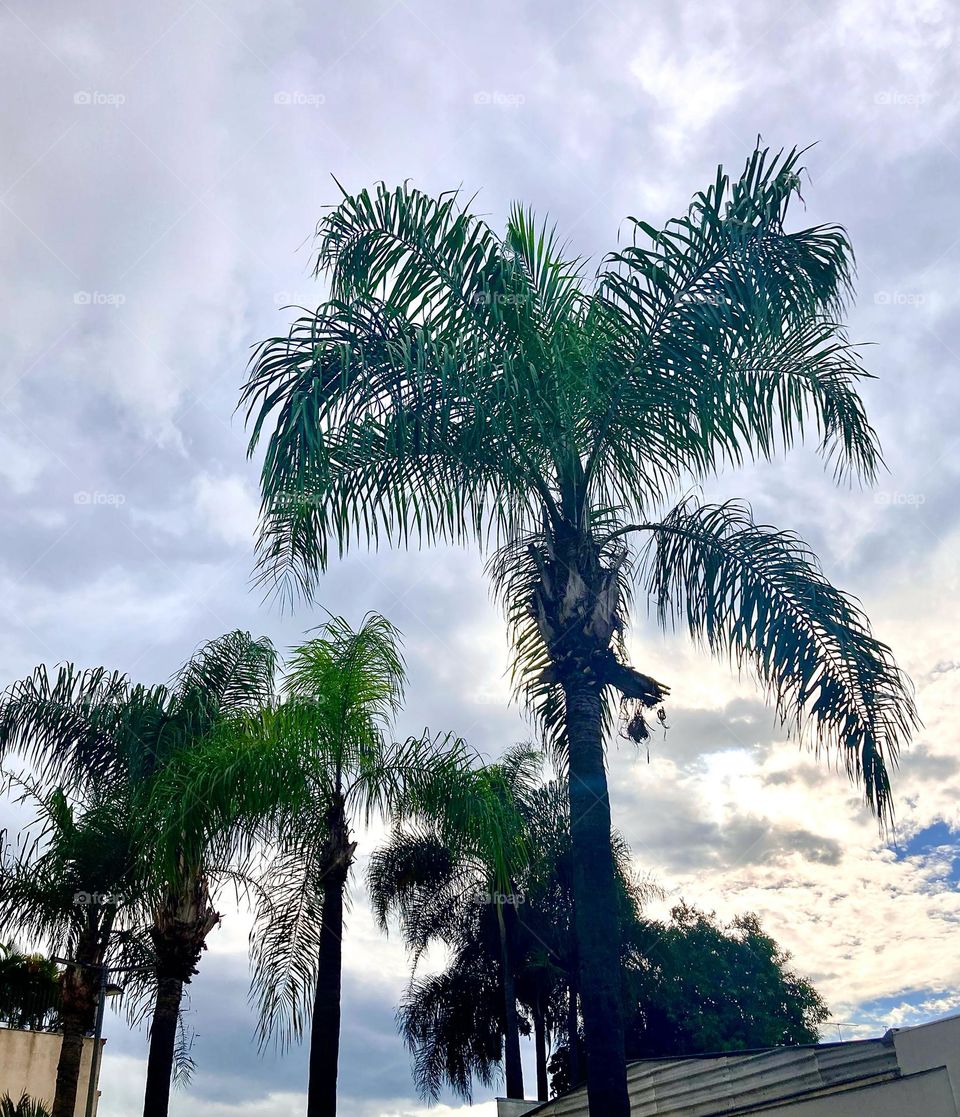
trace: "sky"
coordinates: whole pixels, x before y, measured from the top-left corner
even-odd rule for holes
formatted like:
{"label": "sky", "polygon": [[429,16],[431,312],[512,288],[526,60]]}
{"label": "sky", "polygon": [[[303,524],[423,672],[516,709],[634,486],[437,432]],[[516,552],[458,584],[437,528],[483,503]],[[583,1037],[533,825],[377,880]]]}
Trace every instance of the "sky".
{"label": "sky", "polygon": [[[915,683],[923,724],[896,775],[897,829],[884,838],[843,776],[783,738],[756,687],[678,636],[659,634],[639,608],[629,637],[634,664],[671,686],[667,731],[643,754],[619,739],[609,749],[613,818],[671,904],[682,898],[726,918],[753,910],[831,1006],[830,1038],[860,1038],[960,1008],[960,803],[958,602],[960,338],[956,196],[960,159],[957,6],[938,0],[635,2],[593,0],[467,4],[421,0],[333,3],[165,0],[141,6],[2,0],[0,30],[4,114],[0,123],[0,683],[62,660],[121,669],[140,682],[164,681],[200,642],[239,626],[288,647],[330,609],[355,622],[375,608],[403,629],[411,681],[398,731],[456,730],[490,758],[531,731],[509,700],[506,633],[475,552],[450,550],[356,553],[331,567],[312,605],[284,615],[251,587],[258,461],[247,461],[243,417],[233,413],[252,344],[287,329],[293,304],[317,305],[324,290],[311,276],[311,233],[342,182],[348,189],[408,179],[429,192],[462,186],[496,228],[517,199],[554,218],[575,252],[598,260],[624,235],[629,214],[656,224],[684,213],[693,193],[712,182],[718,162],[738,171],[759,136],[772,147],[813,144],[794,227],[832,220],[847,226],[858,256],[857,297],[848,320],[873,375],[862,390],[888,464],[875,489],[837,488],[811,449],[716,479],[708,495],[749,499],[759,520],[798,530],[820,555],[829,578],[858,598]],[[246,997],[248,916],[223,897],[224,925],[212,934],[189,1000],[197,1073],[171,1103],[174,1116],[278,1117],[303,1111],[305,1053],[257,1055]],[[378,834],[362,834],[346,940],[341,1095],[342,1117],[417,1117],[424,1112],[393,1017],[408,971],[401,943],[376,933],[363,894],[363,866]],[[145,1035],[108,1016],[101,1117],[137,1112],[143,1088]],[[478,1090],[472,1114],[490,1117],[491,1093]],[[438,1117],[466,1111],[447,1098]]]}

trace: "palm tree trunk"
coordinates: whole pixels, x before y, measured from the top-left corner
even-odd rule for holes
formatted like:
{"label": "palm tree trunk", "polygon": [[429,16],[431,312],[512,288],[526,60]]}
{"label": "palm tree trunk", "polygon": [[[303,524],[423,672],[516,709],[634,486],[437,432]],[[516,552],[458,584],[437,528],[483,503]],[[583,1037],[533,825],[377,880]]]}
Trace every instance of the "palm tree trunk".
{"label": "palm tree trunk", "polygon": [[519,1022],[517,1009],[514,974],[509,945],[509,938],[502,904],[497,901],[497,913],[500,937],[501,960],[503,975],[504,1014],[505,1022],[504,1051],[504,1062],[506,1094],[508,1098],[522,1099],[524,1095],[522,1067],[519,1039]]}
{"label": "palm tree trunk", "polygon": [[206,876],[200,871],[186,873],[155,911],[150,933],[156,955],[155,966],[157,989],[154,1013],[151,1025],[143,1117],[167,1117],[172,1074],[175,1060],[177,1029],[184,985],[198,972],[199,959],[206,946],[206,937],[220,921],[220,915],[214,908]]}
{"label": "palm tree trunk", "polygon": [[538,997],[533,1010],[535,1047],[536,1053],[537,1095],[539,1101],[546,1101],[549,1097],[549,1089],[547,1073],[546,1030],[544,1011],[542,1003]]}
{"label": "palm tree trunk", "polygon": [[80,965],[66,968],[61,989],[62,1023],[63,1037],[58,1061],[52,1117],[74,1117],[85,1034],[93,1028],[97,996],[96,987],[99,983],[99,971],[93,968],[103,964],[105,951],[114,917],[109,914],[101,925],[100,909],[96,907],[88,909],[83,929],[76,944],[74,958]]}
{"label": "palm tree trunk", "polygon": [[324,878],[322,904],[321,935],[310,1041],[307,1117],[335,1117],[337,1109],[337,1086],[341,1015],[341,997],[343,904],[346,879],[344,872],[332,872]]}
{"label": "palm tree trunk", "polygon": [[597,681],[578,671],[564,681],[567,729],[568,733],[573,893],[576,937],[580,966],[580,999],[584,1022],[589,1112],[606,1117],[629,1117],[630,1105],[627,1087],[621,988],[621,955],[619,917],[610,834],[611,824],[603,745],[601,693]]}
{"label": "palm tree trunk", "polygon": [[177,1026],[184,984],[176,977],[162,977],[158,982],[154,1013],[151,1025],[143,1117],[167,1117],[171,1080],[175,1055]]}
{"label": "palm tree trunk", "polygon": [[74,1117],[76,1105],[85,1031],[85,1020],[81,1014],[72,1012],[64,1014],[62,1024],[63,1035],[58,1063],[52,1117]]}

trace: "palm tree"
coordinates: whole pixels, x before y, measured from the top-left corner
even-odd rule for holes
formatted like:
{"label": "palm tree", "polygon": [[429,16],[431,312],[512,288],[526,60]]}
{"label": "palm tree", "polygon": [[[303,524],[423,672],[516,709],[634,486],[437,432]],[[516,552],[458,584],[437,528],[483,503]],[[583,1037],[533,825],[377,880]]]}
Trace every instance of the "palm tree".
{"label": "palm tree", "polygon": [[[371,856],[368,878],[375,915],[385,931],[391,913],[396,912],[415,966],[433,940],[451,947],[459,960],[448,971],[462,980],[471,981],[485,945],[496,944],[495,960],[501,1004],[497,1015],[501,1021],[506,1095],[512,1098],[524,1097],[516,987],[519,881],[530,855],[524,824],[542,757],[528,746],[514,746],[497,763],[463,771],[458,794],[419,811],[425,830],[395,832],[389,844]],[[422,1092],[435,1095],[440,1078],[427,1067],[439,1065],[430,1056],[416,1074]],[[488,1039],[478,1044],[481,1054],[475,1064],[480,1081],[489,1082]],[[416,1005],[405,1029],[409,1043],[423,1047],[414,1020]],[[454,1088],[469,1097],[469,1079],[455,1073]],[[436,996],[436,986],[424,990],[425,997]]]}
{"label": "palm tree", "polygon": [[16,1101],[8,1094],[4,1094],[0,1099],[0,1117],[53,1117],[41,1101],[31,1098],[24,1092]]}
{"label": "palm tree", "polygon": [[832,224],[787,232],[787,208],[800,189],[801,155],[756,150],[737,180],[722,171],[682,217],[659,229],[632,218],[633,242],[606,258],[594,278],[527,209],[513,207],[502,238],[450,193],[432,199],[409,185],[347,195],[319,223],[316,271],[330,280],[328,300],[258,348],[241,400],[253,425],[250,452],[272,424],[262,470],[261,572],[291,594],[311,592],[331,556],[356,544],[471,543],[494,549],[491,570],[513,628],[517,685],[539,714],[550,742],[566,767],[571,807],[575,909],[591,1110],[607,1117],[628,1117],[617,915],[603,736],[622,704],[631,735],[645,736],[644,709],[660,706],[669,688],[628,664],[625,630],[632,586],[647,590],[662,624],[680,623],[711,650],[753,670],[785,723],[820,749],[835,748],[881,818],[891,809],[888,767],[917,722],[909,686],[856,603],[830,585],[810,550],[794,535],[756,523],[744,504],[705,505],[687,494],[724,467],[785,450],[812,429],[837,476],[873,480],[881,455],[857,388],[865,371],[840,322],[852,283],[853,255],[845,230]]}
{"label": "palm tree", "polygon": [[431,799],[442,798],[451,773],[463,764],[461,743],[424,736],[395,744],[390,735],[391,724],[402,703],[406,675],[397,631],[384,617],[371,613],[355,631],[341,618],[331,617],[309,641],[294,649],[288,662],[282,702],[248,726],[249,739],[228,739],[223,746],[229,761],[215,760],[209,777],[192,776],[207,796],[221,774],[255,834],[269,843],[251,939],[253,974],[251,994],[259,1009],[258,1036],[263,1045],[275,1036],[283,1046],[310,1030],[308,1117],[332,1117],[336,1112],[341,1009],[342,942],[347,888],[356,850],[353,827],[376,816],[407,812],[429,788]]}
{"label": "palm tree", "polygon": [[[35,767],[43,780],[81,791],[100,788],[108,812],[117,788],[122,788],[130,826],[129,847],[135,866],[131,872],[146,910],[154,995],[144,1108],[145,1117],[166,1117],[183,986],[193,978],[208,935],[220,920],[211,893],[212,882],[230,868],[237,839],[237,819],[230,816],[229,803],[191,798],[177,830],[168,827],[170,799],[180,788],[181,771],[193,753],[212,749],[232,724],[268,703],[274,694],[275,654],[270,642],[236,630],[206,644],[183,666],[170,687],[133,685],[122,675],[99,668],[81,672],[69,663],[51,677],[43,666],[8,689],[0,705],[0,752],[19,749]],[[97,924],[94,949],[100,966],[110,925]],[[90,1013],[89,997],[79,1005],[85,1021]]]}
{"label": "palm tree", "polygon": [[[12,943],[0,943],[0,1021],[12,1028],[46,1031],[55,1030],[58,1022],[60,999],[59,973],[55,964],[40,954],[26,954]],[[0,859],[0,897],[4,894],[6,872]],[[0,842],[0,857],[2,857],[2,842]]]}
{"label": "palm tree", "polygon": [[[537,786],[530,780],[537,767],[537,754],[521,746],[483,773],[482,788],[507,802],[510,826],[489,825],[488,847],[513,846],[499,856],[511,863],[507,893],[499,896],[495,860],[476,839],[476,824],[465,842],[447,811],[420,829],[397,828],[388,843],[373,853],[367,873],[374,912],[385,931],[392,913],[399,916],[401,930],[412,957],[414,974],[398,1014],[402,1035],[414,1054],[414,1077],[421,1096],[436,1100],[444,1083],[466,1100],[471,1099],[473,1078],[489,1087],[496,1065],[511,1053],[505,1038],[510,1027],[519,1038],[520,1024],[515,1005],[521,1005],[525,1030],[532,1033],[535,1047],[538,1098],[547,1100],[547,1046],[550,1033],[565,1035],[574,1060],[580,1040],[570,864],[570,829],[565,788],[556,779]],[[650,889],[634,880],[627,845],[616,832],[613,839],[621,923],[633,925]],[[448,964],[442,973],[424,978],[415,975],[425,949],[436,941],[449,949]],[[506,943],[498,933],[500,924],[492,898],[503,907]],[[517,1076],[522,1086],[517,1049]]]}
{"label": "palm tree", "polygon": [[43,1019],[54,1010],[62,1033],[52,1117],[74,1117],[84,1038],[93,1028],[102,967],[115,957],[119,946],[114,933],[130,927],[128,899],[135,880],[129,821],[122,798],[87,793],[85,799],[69,799],[60,787],[45,793],[33,781],[21,780],[22,800],[31,799],[38,809],[38,832],[25,831],[17,847],[9,850],[0,842],[0,933],[24,936],[47,947],[51,953],[65,955],[70,962],[60,980],[59,995],[44,1006]]}

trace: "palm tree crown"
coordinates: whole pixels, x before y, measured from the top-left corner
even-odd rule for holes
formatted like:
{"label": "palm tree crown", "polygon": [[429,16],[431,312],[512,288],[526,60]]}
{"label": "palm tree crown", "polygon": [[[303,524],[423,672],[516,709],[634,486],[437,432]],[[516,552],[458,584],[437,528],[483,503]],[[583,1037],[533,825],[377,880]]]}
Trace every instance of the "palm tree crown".
{"label": "palm tree crown", "polygon": [[[263,467],[262,570],[292,591],[312,589],[330,554],[358,542],[471,541],[496,548],[491,567],[515,628],[518,678],[557,736],[563,736],[563,667],[581,658],[574,644],[586,626],[598,638],[592,668],[613,692],[646,706],[659,704],[668,688],[626,666],[622,637],[632,583],[649,591],[662,622],[680,621],[712,648],[753,667],[789,725],[814,730],[819,743],[835,745],[881,815],[890,807],[886,761],[893,760],[915,721],[909,687],[854,601],[828,585],[813,555],[794,535],[754,523],[746,505],[669,501],[730,463],[773,455],[813,429],[837,475],[873,480],[881,455],[856,387],[866,373],[839,320],[852,285],[853,256],[845,231],[834,224],[787,232],[787,207],[800,188],[800,152],[774,157],[757,150],[736,181],[721,172],[684,215],[659,230],[632,218],[633,243],[608,256],[590,283],[584,262],[566,257],[554,231],[517,206],[500,238],[452,193],[433,199],[408,186],[349,195],[319,224],[316,270],[330,279],[330,299],[259,349],[243,398],[253,422],[251,450],[274,415]],[[647,536],[639,554],[627,547],[632,532]]]}

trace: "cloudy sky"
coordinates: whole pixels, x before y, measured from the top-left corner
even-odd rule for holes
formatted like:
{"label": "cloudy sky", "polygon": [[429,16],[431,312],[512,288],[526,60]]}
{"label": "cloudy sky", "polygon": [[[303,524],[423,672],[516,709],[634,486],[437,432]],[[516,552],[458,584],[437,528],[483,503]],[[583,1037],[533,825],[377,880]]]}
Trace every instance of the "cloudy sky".
{"label": "cloudy sky", "polygon": [[[422,0],[362,0],[349,4],[238,0],[164,0],[141,5],[0,2],[2,72],[0,462],[0,681],[63,659],[124,669],[140,681],[163,681],[200,641],[239,626],[287,645],[321,616],[319,608],[284,617],[249,589],[258,482],[234,408],[251,344],[286,327],[285,303],[316,304],[321,291],[309,277],[309,237],[338,180],[350,187],[409,179],[431,192],[462,184],[497,226],[515,198],[553,215],[578,253],[596,258],[613,246],[627,214],[657,223],[681,212],[721,162],[737,170],[759,135],[772,146],[813,143],[801,222],[840,221],[850,230],[859,261],[858,297],[850,323],[877,378],[864,391],[890,467],[875,491],[836,490],[811,452],[718,480],[716,494],[748,496],[761,520],[797,529],[817,548],[832,579],[858,596],[915,681],[925,725],[899,769],[897,841],[884,842],[844,779],[783,741],[752,684],[639,620],[631,637],[636,664],[672,685],[668,735],[653,742],[650,763],[622,741],[610,751],[615,819],[666,892],[727,915],[753,909],[823,993],[848,1038],[960,1008],[958,734],[958,404],[960,400],[956,197],[960,166],[957,9],[946,0],[659,3],[604,0],[467,4]],[[403,728],[456,729],[491,756],[528,731],[507,701],[505,636],[473,553],[357,554],[329,571],[317,601],[355,620],[378,608],[404,630],[412,684]],[[198,1073],[172,1111],[224,1117],[274,1117],[301,1112],[304,1056],[257,1058],[246,1001],[245,914],[235,911],[213,936],[190,1002]],[[376,936],[358,884],[348,930],[341,1085],[343,1117],[405,1117],[421,1113],[392,1017],[406,969],[401,945]],[[112,1017],[103,1076],[102,1117],[136,1113],[143,1087],[145,1037]]]}

